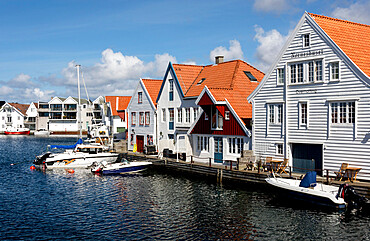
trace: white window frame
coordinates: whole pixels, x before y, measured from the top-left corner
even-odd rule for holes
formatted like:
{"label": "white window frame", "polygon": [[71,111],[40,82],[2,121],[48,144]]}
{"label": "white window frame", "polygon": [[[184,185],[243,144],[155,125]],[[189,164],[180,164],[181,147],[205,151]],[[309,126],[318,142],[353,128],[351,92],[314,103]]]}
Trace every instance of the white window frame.
{"label": "white window frame", "polygon": [[[340,65],[340,61],[333,61],[329,63],[329,73],[330,81],[339,81],[341,76]],[[338,78],[333,78],[334,64],[337,65],[338,69]]]}
{"label": "white window frame", "polygon": [[322,83],[324,80],[324,71],[323,67],[324,65],[324,61],[321,57],[316,59],[312,59],[298,62],[293,62],[288,64],[289,76],[288,84],[291,85],[298,85],[305,84]]}
{"label": "white window frame", "polygon": [[[302,47],[305,48],[309,48],[311,45],[311,34],[309,33],[304,33],[306,34],[302,34]],[[308,43],[306,46],[306,37],[308,37]]]}
{"label": "white window frame", "polygon": [[230,120],[230,111],[225,111],[225,120]]}
{"label": "white window frame", "polygon": [[209,136],[202,136],[198,135],[197,138],[197,151],[201,152],[204,151],[209,152],[209,138],[210,140]]}
{"label": "white window frame", "polygon": [[145,125],[150,125],[150,112],[145,112]]}
{"label": "white window frame", "polygon": [[268,116],[267,120],[269,125],[282,125],[283,121],[283,114],[284,108],[282,103],[269,103],[268,106],[268,110],[267,112]]}
{"label": "white window frame", "polygon": [[131,112],[131,125],[134,126],[136,125],[136,112]]}
{"label": "white window frame", "polygon": [[283,143],[277,143],[275,144],[276,150],[276,155],[284,155],[284,147]]}
{"label": "white window frame", "polygon": [[143,100],[142,97],[143,92],[138,92],[138,103],[141,104]]}
{"label": "white window frame", "polygon": [[[211,123],[211,129],[214,130],[223,130],[223,126],[224,122],[223,120],[224,120],[223,116],[220,114],[218,109],[214,107],[213,109],[212,107],[212,112],[213,112],[215,109],[215,113],[213,113],[212,114]],[[215,127],[213,127],[213,115],[215,114]],[[221,120],[223,121],[220,121]]]}
{"label": "white window frame", "polygon": [[231,137],[227,138],[228,142],[228,147],[229,145],[228,152],[230,154],[241,154],[244,148],[244,138],[240,137],[234,137],[230,138]]}
{"label": "white window frame", "polygon": [[183,113],[182,108],[177,108],[177,121],[178,123],[182,123],[183,121]]}
{"label": "white window frame", "polygon": [[143,112],[139,112],[139,125],[142,126],[145,124],[145,113]]}
{"label": "white window frame", "polygon": [[[330,120],[330,124],[333,125],[351,125],[356,124],[356,102],[354,101],[337,101],[335,102],[330,102],[330,116],[329,114]],[[333,114],[334,110],[336,114],[334,117]]]}
{"label": "white window frame", "polygon": [[276,71],[277,79],[277,85],[283,85],[285,81],[285,68],[283,67],[281,68],[277,68],[277,73]]}
{"label": "white window frame", "polygon": [[185,108],[185,121],[186,123],[190,123],[191,117],[190,119],[191,113],[191,112],[189,107]]}
{"label": "white window frame", "polygon": [[[308,101],[303,101],[299,102],[299,112],[298,110],[299,116],[299,128],[308,128],[309,120],[309,105]],[[303,109],[303,106],[305,106],[305,109]]]}
{"label": "white window frame", "polygon": [[194,107],[193,109],[193,113],[194,121],[196,121],[198,113],[198,107]]}

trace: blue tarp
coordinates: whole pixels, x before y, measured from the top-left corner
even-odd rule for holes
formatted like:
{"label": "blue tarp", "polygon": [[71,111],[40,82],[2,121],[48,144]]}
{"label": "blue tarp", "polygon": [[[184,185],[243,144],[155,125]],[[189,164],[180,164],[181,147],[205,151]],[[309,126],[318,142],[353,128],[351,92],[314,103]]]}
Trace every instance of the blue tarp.
{"label": "blue tarp", "polygon": [[82,144],[83,142],[84,141],[80,138],[76,143],[77,144],[71,145],[50,145],[50,148],[55,149],[53,148],[68,149],[74,149],[78,144]]}
{"label": "blue tarp", "polygon": [[307,173],[306,174],[302,180],[301,181],[299,186],[302,187],[307,187],[305,188],[312,187],[316,186],[316,172],[312,171]]}

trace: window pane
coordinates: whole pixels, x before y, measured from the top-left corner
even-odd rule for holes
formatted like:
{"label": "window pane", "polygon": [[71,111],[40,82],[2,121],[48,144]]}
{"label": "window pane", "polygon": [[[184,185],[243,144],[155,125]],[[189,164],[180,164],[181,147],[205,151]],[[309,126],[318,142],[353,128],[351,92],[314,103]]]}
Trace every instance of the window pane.
{"label": "window pane", "polygon": [[316,61],[316,66],[315,70],[316,76],[316,81],[322,81],[322,60],[318,60],[320,61]]}
{"label": "window pane", "polygon": [[294,64],[290,66],[291,70],[291,83],[296,83],[296,65]]}
{"label": "window pane", "polygon": [[308,63],[309,71],[309,82],[313,82],[314,80],[314,63],[313,61]]}
{"label": "window pane", "polygon": [[270,123],[274,123],[274,105],[269,105],[269,121]]}
{"label": "window pane", "polygon": [[349,102],[348,105],[348,123],[355,123],[355,103],[353,102]]}
{"label": "window pane", "polygon": [[298,79],[298,83],[302,83],[303,81],[303,64],[297,64]]}
{"label": "window pane", "polygon": [[332,103],[331,105],[332,119],[331,117],[332,121],[330,122],[334,123],[338,123],[338,104],[336,103]]}

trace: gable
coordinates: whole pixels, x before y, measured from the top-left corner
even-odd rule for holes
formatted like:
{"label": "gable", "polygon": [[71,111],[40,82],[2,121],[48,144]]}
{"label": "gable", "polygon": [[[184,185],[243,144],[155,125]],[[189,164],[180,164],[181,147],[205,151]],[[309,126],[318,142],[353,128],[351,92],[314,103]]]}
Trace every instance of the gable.
{"label": "gable", "polygon": [[203,94],[201,98],[197,104],[201,106],[204,105],[212,105],[214,104],[210,97],[209,96],[207,92],[204,92],[207,94]]}

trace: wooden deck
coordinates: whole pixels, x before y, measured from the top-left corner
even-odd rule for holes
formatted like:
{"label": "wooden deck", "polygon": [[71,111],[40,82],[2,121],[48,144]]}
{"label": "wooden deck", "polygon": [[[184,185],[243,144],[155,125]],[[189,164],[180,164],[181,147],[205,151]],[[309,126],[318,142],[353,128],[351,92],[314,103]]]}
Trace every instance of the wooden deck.
{"label": "wooden deck", "polygon": [[[150,160],[155,166],[164,170],[168,169],[183,172],[187,172],[191,174],[208,175],[206,176],[214,177],[216,181],[220,182],[230,180],[254,183],[266,184],[265,179],[268,177],[269,173],[255,170],[254,171],[248,170],[237,170],[234,168],[230,170],[230,166],[218,165],[209,166],[209,164],[199,163],[192,163],[170,158],[166,158],[158,159],[157,156],[151,155],[146,155],[139,153],[127,152],[127,160]],[[365,197],[370,198],[370,182],[357,181],[355,182],[347,182],[354,187],[357,192]],[[325,177],[317,176],[317,182],[339,186],[340,184],[345,183],[344,181],[337,181],[332,177]],[[301,179],[303,175],[300,173],[292,173],[290,174],[282,174],[281,177],[288,178]]]}

